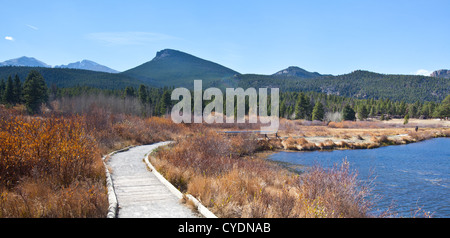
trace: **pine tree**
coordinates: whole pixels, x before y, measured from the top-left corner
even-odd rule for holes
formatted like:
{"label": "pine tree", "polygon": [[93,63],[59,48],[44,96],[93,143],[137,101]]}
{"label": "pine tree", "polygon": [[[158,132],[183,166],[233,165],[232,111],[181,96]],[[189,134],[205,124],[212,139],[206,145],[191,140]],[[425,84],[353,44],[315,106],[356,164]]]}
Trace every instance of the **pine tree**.
{"label": "pine tree", "polygon": [[38,113],[42,103],[46,103],[48,99],[48,95],[47,88],[45,81],[41,74],[37,70],[32,70],[28,75],[25,81],[23,91],[25,105],[29,113]]}
{"label": "pine tree", "polygon": [[410,118],[415,118],[417,114],[417,108],[415,104],[411,104],[408,109],[408,113]]}
{"label": "pine tree", "polygon": [[312,119],[313,121],[316,120],[322,121],[324,117],[324,113],[325,114],[323,105],[319,100],[315,105],[312,114]]}
{"label": "pine tree", "polygon": [[399,108],[397,112],[399,115],[405,115],[406,113],[407,107],[405,102],[403,101],[401,101]]}
{"label": "pine tree", "polygon": [[370,112],[369,115],[370,117],[374,117],[376,113],[375,112],[376,108],[375,110],[375,106],[371,106]]}
{"label": "pine tree", "polygon": [[342,115],[344,121],[346,120],[353,121],[357,118],[355,116],[355,112],[348,104],[344,107]]}
{"label": "pine tree", "polygon": [[300,93],[297,100],[295,107],[295,119],[302,119],[304,117],[303,114],[303,109],[304,111],[303,106],[303,93]]}
{"label": "pine tree", "polygon": [[450,95],[449,95],[442,101],[441,105],[437,106],[433,114],[434,117],[439,117],[441,118],[446,117],[450,117]]}
{"label": "pine tree", "polygon": [[15,104],[14,95],[14,86],[13,81],[11,77],[12,76],[9,76],[7,82],[6,81],[6,86],[4,91],[2,101],[7,104],[11,104],[11,105]]}
{"label": "pine tree", "polygon": [[165,115],[169,109],[169,108],[171,104],[171,96],[168,90],[164,90],[164,91],[161,97],[159,108],[160,111],[159,112],[160,115]]}
{"label": "pine tree", "polygon": [[144,104],[147,102],[148,102],[148,95],[146,86],[141,84],[139,87],[138,92],[138,96],[141,103]]}
{"label": "pine tree", "polygon": [[311,117],[311,111],[310,101],[308,97],[306,97],[304,93],[300,93],[298,97],[297,102],[295,108],[295,119],[310,119]]}
{"label": "pine tree", "polygon": [[305,119],[310,120],[311,120],[312,116],[312,112],[313,110],[310,99],[309,97],[305,96]]}
{"label": "pine tree", "polygon": [[286,107],[284,98],[281,102],[280,109],[279,114],[280,112],[279,116],[282,118],[285,118],[286,117],[285,115]]}
{"label": "pine tree", "polygon": [[18,104],[22,103],[23,98],[22,93],[22,84],[20,80],[18,75],[16,73],[14,80],[14,99],[15,103],[19,103]]}
{"label": "pine tree", "polygon": [[368,112],[367,107],[364,105],[363,105],[359,107],[358,110],[358,119],[361,120],[361,121],[366,119],[367,118],[369,113]]}
{"label": "pine tree", "polygon": [[135,95],[135,89],[133,87],[127,86],[125,89],[124,93],[124,97],[134,97]]}
{"label": "pine tree", "polygon": [[287,118],[290,119],[294,119],[292,116],[294,112],[293,106],[289,106],[287,110]]}
{"label": "pine tree", "polygon": [[4,79],[2,78],[0,82],[0,102],[1,100],[3,104],[2,98],[3,100],[3,94],[6,87],[6,85]]}

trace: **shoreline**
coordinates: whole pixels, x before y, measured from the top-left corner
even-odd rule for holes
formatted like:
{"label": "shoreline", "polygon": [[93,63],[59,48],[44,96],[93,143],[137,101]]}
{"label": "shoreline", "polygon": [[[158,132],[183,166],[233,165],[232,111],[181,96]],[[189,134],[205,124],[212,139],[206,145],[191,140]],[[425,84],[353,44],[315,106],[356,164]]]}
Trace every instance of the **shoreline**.
{"label": "shoreline", "polygon": [[265,159],[269,156],[277,153],[284,152],[290,153],[305,152],[317,152],[315,151],[324,152],[329,152],[337,150],[358,150],[375,149],[383,147],[392,146],[405,145],[415,143],[417,143],[429,140],[441,138],[449,138],[450,140],[450,136],[440,136],[436,137],[426,138],[422,140],[414,141],[408,143],[396,144],[384,144],[378,147],[368,148],[354,148],[348,147],[342,148],[336,147],[332,149],[322,149],[318,148],[313,150],[303,150],[289,149],[285,149],[281,148],[281,149],[268,150],[264,150],[256,152],[254,155],[259,158]]}
{"label": "shoreline", "polygon": [[[361,128],[332,128],[325,126],[297,126],[295,129],[296,133],[292,133],[292,130],[282,130],[278,132],[279,138],[265,138],[259,142],[263,151],[264,150],[297,151],[326,151],[352,149],[372,149],[392,145],[401,145],[413,143],[433,138],[450,137],[450,128],[445,126],[439,127],[422,127],[416,131],[415,129],[410,127],[404,128],[369,127]],[[349,126],[355,126],[354,124]]]}
{"label": "shoreline", "polygon": [[[273,161],[269,159],[268,160],[269,156],[282,152],[292,153],[305,152],[317,152],[315,151],[324,152],[331,152],[337,150],[360,150],[373,149],[390,146],[405,145],[409,144],[422,142],[428,140],[440,138],[450,138],[448,130],[446,134],[438,134],[433,137],[422,137],[417,140],[400,140],[405,143],[391,143],[399,140],[390,140],[389,137],[399,138],[399,136],[404,137],[409,136],[409,134],[397,135],[391,135],[386,138],[392,142],[390,143],[384,143],[377,146],[373,146],[369,148],[368,147],[364,148],[351,146],[351,143],[349,147],[336,147],[324,149],[317,146],[315,147],[308,147],[308,150],[299,150],[298,147],[292,148],[281,148],[265,150],[259,151],[253,154],[256,158],[275,163],[280,165],[284,168],[291,172],[298,173],[296,174],[301,174],[302,172],[298,170],[294,167],[305,167],[302,165],[295,165],[293,168],[293,164],[285,164],[281,162]],[[309,139],[311,138],[306,137],[305,140]],[[281,143],[283,146],[283,141]]]}
{"label": "shoreline", "polygon": [[[404,195],[391,193],[391,181],[394,187],[400,186],[402,189],[409,188],[406,184],[412,176],[427,185],[427,189],[436,188],[436,192],[449,187],[445,185],[446,174],[441,162],[446,160],[445,154],[450,137],[433,137],[418,141],[398,147],[392,146],[372,152],[368,151],[345,151],[329,153],[322,154],[288,150],[278,150],[271,153],[260,154],[260,158],[280,166],[301,176],[307,173],[316,166],[321,166],[331,169],[333,165],[339,164],[343,161],[348,161],[354,171],[359,174],[360,170],[364,171],[362,181],[364,181],[366,175],[373,169],[378,172],[374,178],[383,175],[381,182],[383,184],[382,189],[378,189],[378,193],[393,200]],[[405,203],[398,203],[399,210],[391,210],[396,216],[403,217],[409,217],[406,213],[405,206],[411,211],[412,217],[416,216],[419,212],[423,211],[424,217],[432,217],[436,218],[443,217],[441,212],[448,215],[442,206],[424,203],[428,206],[427,211],[418,206],[414,207],[407,198],[401,198]],[[400,173],[403,180],[402,185],[398,185],[398,180],[389,180],[389,176],[394,176]],[[411,190],[419,192],[423,185],[418,183],[418,185],[415,184]],[[431,147],[432,149],[424,154],[419,153]],[[434,212],[441,213],[435,217]],[[398,166],[390,167],[391,163]],[[428,165],[423,167],[423,162]],[[437,158],[434,152],[438,153]],[[438,198],[438,195],[432,198]],[[327,152],[325,151],[316,151],[319,152]],[[400,160],[396,159],[400,156]],[[431,159],[429,163],[427,159]],[[388,145],[382,147],[388,147]]]}

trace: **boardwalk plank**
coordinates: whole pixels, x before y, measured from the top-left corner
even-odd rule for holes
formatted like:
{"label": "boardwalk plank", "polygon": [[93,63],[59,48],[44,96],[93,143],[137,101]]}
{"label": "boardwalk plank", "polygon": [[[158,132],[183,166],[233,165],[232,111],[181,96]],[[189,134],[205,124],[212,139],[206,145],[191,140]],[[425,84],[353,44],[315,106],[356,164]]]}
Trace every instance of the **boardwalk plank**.
{"label": "boardwalk plank", "polygon": [[162,144],[161,143],[135,147],[127,151],[115,154],[107,161],[112,170],[111,176],[114,184],[115,191],[119,205],[118,216],[120,218],[194,218],[199,216],[178,200],[178,198],[164,185],[159,181],[153,173],[148,170],[146,165],[143,161],[144,156]]}

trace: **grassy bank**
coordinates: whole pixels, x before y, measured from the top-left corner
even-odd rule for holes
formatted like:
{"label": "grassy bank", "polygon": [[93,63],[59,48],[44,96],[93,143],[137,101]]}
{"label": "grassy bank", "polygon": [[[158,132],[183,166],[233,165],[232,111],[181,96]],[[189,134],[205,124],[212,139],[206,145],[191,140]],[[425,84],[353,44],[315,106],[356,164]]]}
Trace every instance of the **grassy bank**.
{"label": "grassy bank", "polygon": [[[411,143],[437,137],[450,137],[450,131],[445,122],[429,123],[415,131],[417,124],[401,125],[397,123],[373,122],[345,122],[330,124],[302,121],[291,121],[282,119],[278,138],[266,139],[256,135],[246,134],[228,135],[215,132],[222,130],[256,130],[253,125],[227,125],[225,129],[217,125],[207,126],[199,126],[186,137],[177,139],[175,144],[160,150],[152,156],[151,161],[168,180],[182,191],[193,195],[219,217],[371,217],[370,210],[373,201],[367,200],[372,188],[356,180],[356,172],[350,170],[346,162],[331,169],[324,169],[318,166],[301,175],[290,171],[280,165],[268,161],[261,157],[259,152],[286,150],[300,151],[305,150],[362,149],[376,148],[382,146]],[[389,212],[387,211],[378,216],[387,216]]]}
{"label": "grassy bank", "polygon": [[398,120],[393,120],[389,122],[369,121],[355,122],[351,121],[323,123],[321,122],[296,121],[282,120],[279,134],[281,138],[280,141],[281,145],[278,149],[298,151],[326,150],[341,149],[371,149],[389,145],[398,145],[411,143],[433,138],[444,137],[450,137],[450,121],[426,120],[416,120],[412,123],[405,125]]}
{"label": "grassy bank", "polygon": [[163,149],[158,150],[151,158],[151,162],[168,180],[182,191],[193,195],[219,217],[273,217],[277,218],[296,217],[369,217],[371,202],[366,199],[370,192],[370,188],[356,180],[356,173],[350,170],[347,162],[328,170],[317,167],[307,174],[299,175],[288,171],[276,164],[257,157],[254,153],[266,147],[265,141],[258,141],[255,137],[241,135],[230,137],[219,134],[204,128],[185,138],[178,139],[175,144]]}

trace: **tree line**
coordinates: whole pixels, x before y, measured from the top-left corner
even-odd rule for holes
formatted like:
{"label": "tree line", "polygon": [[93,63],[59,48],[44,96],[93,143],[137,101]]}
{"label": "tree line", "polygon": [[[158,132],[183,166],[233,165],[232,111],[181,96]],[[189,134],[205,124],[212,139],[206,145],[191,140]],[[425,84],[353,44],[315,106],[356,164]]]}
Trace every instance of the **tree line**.
{"label": "tree line", "polygon": [[[29,113],[39,113],[40,106],[51,101],[58,101],[62,106],[66,105],[67,111],[74,110],[75,106],[80,108],[75,111],[86,111],[94,104],[105,107],[115,107],[114,111],[144,116],[161,116],[167,114],[177,102],[170,99],[173,87],[155,88],[142,84],[138,87],[128,86],[122,89],[105,89],[83,86],[79,86],[68,88],[59,88],[53,84],[48,88],[43,77],[38,71],[32,70],[27,76],[23,84],[18,75],[9,76],[7,80],[0,79],[0,95],[1,103],[8,105],[24,104]],[[388,98],[382,99],[358,99],[330,94],[315,92],[280,92],[280,117],[291,119],[317,120],[321,121],[362,120],[369,118],[377,118],[381,120],[387,120],[391,118],[441,118],[450,116],[450,94],[441,103],[432,101],[422,102],[418,100],[412,104],[404,101],[393,101]],[[248,100],[246,100],[246,113],[248,113]],[[209,101],[204,101],[203,106],[207,105]],[[226,95],[224,94],[224,104]],[[270,105],[268,107],[270,114]]]}
{"label": "tree line", "polygon": [[[298,119],[328,121],[353,120],[364,120],[368,118],[376,118],[382,120],[387,120],[391,118],[403,118],[407,115],[410,118],[441,118],[450,116],[450,94],[442,103],[432,102],[423,102],[407,103],[404,101],[393,101],[387,98],[378,100],[372,99],[357,99],[340,96],[314,92],[280,92],[280,117],[294,120]],[[169,113],[171,109],[178,101],[171,101],[171,95],[173,87],[156,88],[140,85],[139,88],[127,87],[122,90],[106,90],[82,87],[67,88],[58,90],[58,94],[57,98],[78,97],[85,95],[100,94],[123,100],[134,100],[134,114],[149,116],[161,116]],[[248,113],[249,108],[248,103],[248,98],[246,98],[245,112]],[[204,108],[210,101],[203,101]],[[271,104],[268,104],[268,112],[270,113]],[[227,102],[225,93],[223,103]],[[235,111],[237,110],[237,106],[235,102]],[[222,107],[225,111],[226,106]]]}
{"label": "tree line", "polygon": [[244,88],[248,88],[252,87],[257,88],[278,88],[283,92],[317,92],[338,95],[351,98],[364,99],[377,99],[388,98],[395,101],[404,101],[408,103],[414,103],[418,98],[423,102],[428,101],[441,102],[450,92],[450,79],[410,75],[393,75],[381,74],[359,70],[348,74],[336,76],[326,76],[311,78],[306,78],[270,75],[258,75],[252,74],[238,75],[238,86]]}
{"label": "tree line", "polygon": [[[431,101],[423,102],[417,101],[413,103],[407,103],[404,101],[393,101],[388,98],[384,99],[357,99],[334,95],[329,95],[321,93],[311,92],[287,92],[280,95],[280,116],[285,118],[292,119],[321,120],[364,120],[368,118],[377,118],[381,120],[387,120],[391,118],[404,118],[407,114],[409,118],[436,118],[449,117],[450,95],[445,98],[441,103]],[[337,118],[331,118],[337,114],[341,115]]]}
{"label": "tree line", "polygon": [[41,104],[48,102],[48,91],[47,86],[43,77],[38,71],[32,70],[28,75],[24,81],[23,85],[18,75],[16,74],[13,81],[12,76],[9,76],[7,80],[1,79],[0,82],[0,95],[2,104],[8,105],[25,104],[27,111],[31,114],[38,113],[40,109]]}

